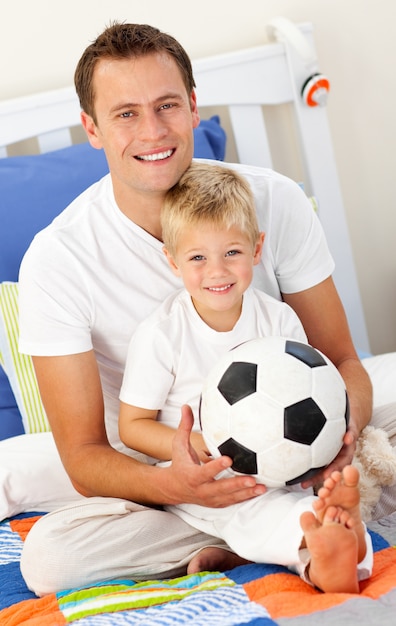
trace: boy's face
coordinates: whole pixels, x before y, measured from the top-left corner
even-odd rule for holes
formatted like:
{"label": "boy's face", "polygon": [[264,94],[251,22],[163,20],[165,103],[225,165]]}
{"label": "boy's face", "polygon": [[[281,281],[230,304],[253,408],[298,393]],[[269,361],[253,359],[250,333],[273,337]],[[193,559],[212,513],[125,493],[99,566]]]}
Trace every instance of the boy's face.
{"label": "boy's face", "polygon": [[200,123],[194,93],[188,94],[176,62],[168,55],[156,53],[134,59],[103,59],[98,62],[94,74],[94,83],[96,124],[90,116],[82,112],[82,122],[92,145],[96,148],[104,148],[109,165],[116,199],[121,209],[127,214],[131,206],[149,206],[156,197],[161,200],[165,192],[178,181],[191,162],[193,151],[193,129]]}
{"label": "boy's face", "polygon": [[242,296],[252,280],[253,268],[260,260],[265,233],[261,233],[258,242],[253,246],[249,238],[235,226],[227,230],[206,224],[196,226],[184,228],[178,242],[177,251],[173,258],[166,249],[165,252],[174,273],[182,278],[184,284],[191,296],[196,310],[206,323],[216,329],[223,330],[231,324],[231,329],[239,317],[242,303]]}

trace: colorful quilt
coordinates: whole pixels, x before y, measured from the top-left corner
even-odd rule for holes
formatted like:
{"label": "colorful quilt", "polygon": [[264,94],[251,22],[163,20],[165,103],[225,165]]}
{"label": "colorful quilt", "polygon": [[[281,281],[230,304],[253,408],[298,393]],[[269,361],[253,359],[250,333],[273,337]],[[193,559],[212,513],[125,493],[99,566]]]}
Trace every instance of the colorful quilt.
{"label": "colorful quilt", "polygon": [[167,580],[160,580],[141,583],[130,580],[120,580],[83,588],[68,590],[39,599],[27,589],[20,572],[19,561],[24,538],[37,518],[34,514],[24,514],[0,523],[0,626],[56,626],[66,624],[78,626],[120,626],[129,625],[170,626],[187,624],[197,626],[235,626],[245,624],[252,626],[313,626],[320,622],[321,626],[340,625],[363,626],[396,625],[396,550],[382,535],[371,531],[375,552],[374,572],[371,578],[361,584],[361,595],[337,594],[323,594],[301,581],[299,577],[280,566],[252,564],[239,567],[224,573],[208,572]]}

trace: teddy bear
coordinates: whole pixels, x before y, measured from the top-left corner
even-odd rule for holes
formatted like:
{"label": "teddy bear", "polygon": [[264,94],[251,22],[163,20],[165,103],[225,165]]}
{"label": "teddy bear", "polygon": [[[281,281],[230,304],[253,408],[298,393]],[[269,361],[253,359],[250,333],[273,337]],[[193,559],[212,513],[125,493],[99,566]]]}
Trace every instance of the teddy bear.
{"label": "teddy bear", "polygon": [[357,467],[360,473],[361,513],[363,520],[366,522],[371,521],[374,509],[381,495],[382,487],[396,484],[396,449],[392,448],[387,434],[384,430],[370,426],[366,426],[361,433],[357,441],[354,458],[352,463]]}

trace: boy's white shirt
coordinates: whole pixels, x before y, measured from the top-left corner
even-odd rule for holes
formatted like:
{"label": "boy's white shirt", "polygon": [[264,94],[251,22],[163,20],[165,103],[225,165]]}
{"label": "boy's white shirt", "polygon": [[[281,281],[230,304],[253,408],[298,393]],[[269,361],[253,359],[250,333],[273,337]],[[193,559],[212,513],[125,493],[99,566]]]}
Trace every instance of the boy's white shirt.
{"label": "boy's white shirt", "polygon": [[273,335],[284,336],[306,343],[307,339],[301,323],[294,311],[286,304],[275,299],[254,288],[249,288],[244,294],[241,316],[232,330],[228,332],[218,332],[209,327],[198,315],[187,291],[183,289],[169,296],[165,301],[148,319],[141,323],[131,339],[129,347],[120,398],[125,403],[147,409],[160,410],[158,420],[175,429],[180,421],[180,407],[185,403],[191,405],[195,419],[194,428],[199,430],[198,411],[200,393],[203,381],[210,369],[225,352],[250,339]]}

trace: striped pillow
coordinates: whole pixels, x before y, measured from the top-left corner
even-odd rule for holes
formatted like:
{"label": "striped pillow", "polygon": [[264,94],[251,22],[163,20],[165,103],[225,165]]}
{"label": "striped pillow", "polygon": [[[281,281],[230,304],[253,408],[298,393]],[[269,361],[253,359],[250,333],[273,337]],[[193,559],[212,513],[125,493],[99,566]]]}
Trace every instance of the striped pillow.
{"label": "striped pillow", "polygon": [[2,282],[0,286],[0,350],[3,367],[7,375],[21,415],[25,432],[30,433],[44,432],[51,430],[41,400],[31,358],[32,357],[18,353],[18,344],[19,327],[18,318],[18,284],[14,282]]}

